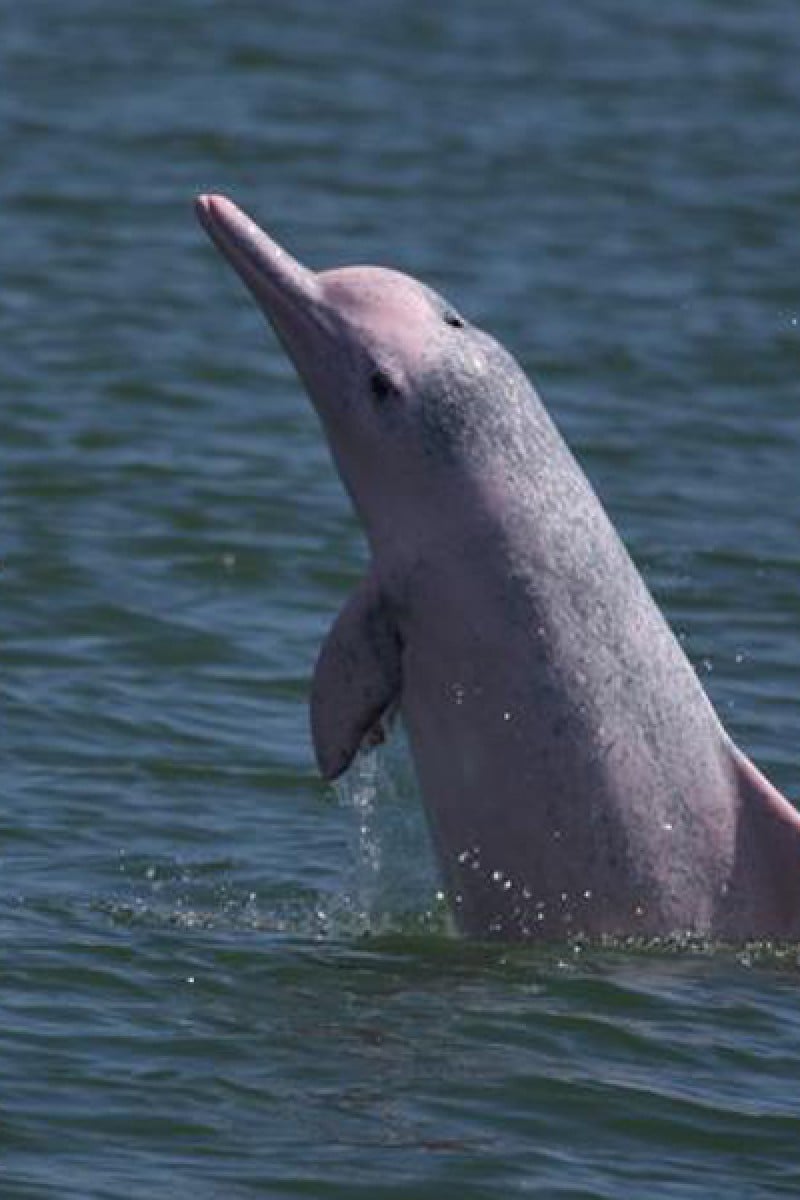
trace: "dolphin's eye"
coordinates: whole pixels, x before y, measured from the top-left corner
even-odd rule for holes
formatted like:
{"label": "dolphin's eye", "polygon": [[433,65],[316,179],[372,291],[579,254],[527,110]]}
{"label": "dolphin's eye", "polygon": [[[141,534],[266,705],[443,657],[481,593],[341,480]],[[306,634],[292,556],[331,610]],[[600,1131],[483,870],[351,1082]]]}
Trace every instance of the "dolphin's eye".
{"label": "dolphin's eye", "polygon": [[451,310],[448,310],[443,314],[445,323],[455,328],[464,328],[466,323],[458,314]]}
{"label": "dolphin's eye", "polygon": [[383,371],[379,369],[372,372],[370,379],[370,385],[374,398],[379,401],[383,401],[395,391],[394,385],[387,374]]}

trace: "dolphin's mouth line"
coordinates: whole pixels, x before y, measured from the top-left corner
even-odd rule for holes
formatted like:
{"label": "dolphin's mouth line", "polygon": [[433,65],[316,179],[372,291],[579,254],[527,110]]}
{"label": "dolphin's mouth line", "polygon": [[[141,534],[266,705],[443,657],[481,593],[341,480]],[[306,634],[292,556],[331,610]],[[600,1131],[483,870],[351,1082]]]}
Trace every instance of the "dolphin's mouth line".
{"label": "dolphin's mouth line", "polygon": [[293,324],[298,318],[312,321],[316,325],[321,324],[319,306],[319,287],[314,273],[297,262],[240,209],[224,197],[213,195],[200,195],[195,202],[200,222],[216,246],[236,271],[279,332],[286,316],[290,316]]}
{"label": "dolphin's mouth line", "polygon": [[248,246],[244,238],[236,233],[230,226],[225,224],[211,208],[204,205],[205,197],[201,197],[198,201],[197,209],[201,222],[217,247],[250,287],[258,280],[264,280],[264,274],[252,253],[252,247]]}

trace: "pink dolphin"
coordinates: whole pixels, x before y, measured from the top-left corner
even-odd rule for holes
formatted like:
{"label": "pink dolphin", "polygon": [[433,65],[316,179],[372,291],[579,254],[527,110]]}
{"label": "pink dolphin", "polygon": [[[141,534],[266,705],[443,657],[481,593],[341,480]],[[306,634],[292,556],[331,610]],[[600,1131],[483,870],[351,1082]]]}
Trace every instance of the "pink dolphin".
{"label": "pink dolphin", "polygon": [[506,939],[692,934],[722,939],[796,936],[800,930],[800,815],[733,744],[582,472],[513,357],[421,283],[391,270],[359,266],[314,274],[294,260],[228,199],[204,195],[196,202],[201,223],[249,288],[294,363],[321,420],[339,471],[365,529],[371,553],[371,569],[338,616],[319,654],[311,695],[312,734],[319,767],[326,780],[339,776],[389,712],[402,711],[448,898],[460,929],[473,936]]}

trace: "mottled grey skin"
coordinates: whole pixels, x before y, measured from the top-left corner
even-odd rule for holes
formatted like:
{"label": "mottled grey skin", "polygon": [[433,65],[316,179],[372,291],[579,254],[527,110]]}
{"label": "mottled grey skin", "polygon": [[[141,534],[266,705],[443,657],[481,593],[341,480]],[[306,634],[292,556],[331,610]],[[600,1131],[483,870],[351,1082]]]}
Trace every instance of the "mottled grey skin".
{"label": "mottled grey skin", "polygon": [[440,297],[410,278],[379,268],[351,268],[315,274],[297,264],[230,202],[220,197],[199,198],[201,222],[250,288],[297,367],[325,428],[336,463],[363,523],[371,550],[372,568],[338,618],[319,655],[312,691],[312,730],[319,767],[328,780],[340,775],[389,709],[402,711],[448,896],[460,928],[480,937],[561,939],[566,936],[699,934],[722,938],[796,936],[800,919],[800,816],[732,744],[595,495],[518,365],[491,337],[461,322]]}

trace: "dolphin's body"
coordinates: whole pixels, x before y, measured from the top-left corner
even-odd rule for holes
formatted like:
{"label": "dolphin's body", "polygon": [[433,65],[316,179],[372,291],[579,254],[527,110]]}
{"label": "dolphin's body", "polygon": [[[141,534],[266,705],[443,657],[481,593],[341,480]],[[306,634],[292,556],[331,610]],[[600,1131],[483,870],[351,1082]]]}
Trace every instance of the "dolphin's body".
{"label": "dolphin's body", "polygon": [[318,657],[310,705],[317,762],[325,779],[337,777],[390,710],[402,711],[449,900],[461,930],[477,936],[509,939],[690,934],[728,939],[794,936],[800,924],[800,816],[732,743],[589,484],[517,363],[491,337],[471,327],[431,290],[396,271],[361,267],[313,273],[294,261],[230,201],[207,195],[198,200],[199,219],[259,302],[311,395],[369,542],[372,568],[338,617]]}

